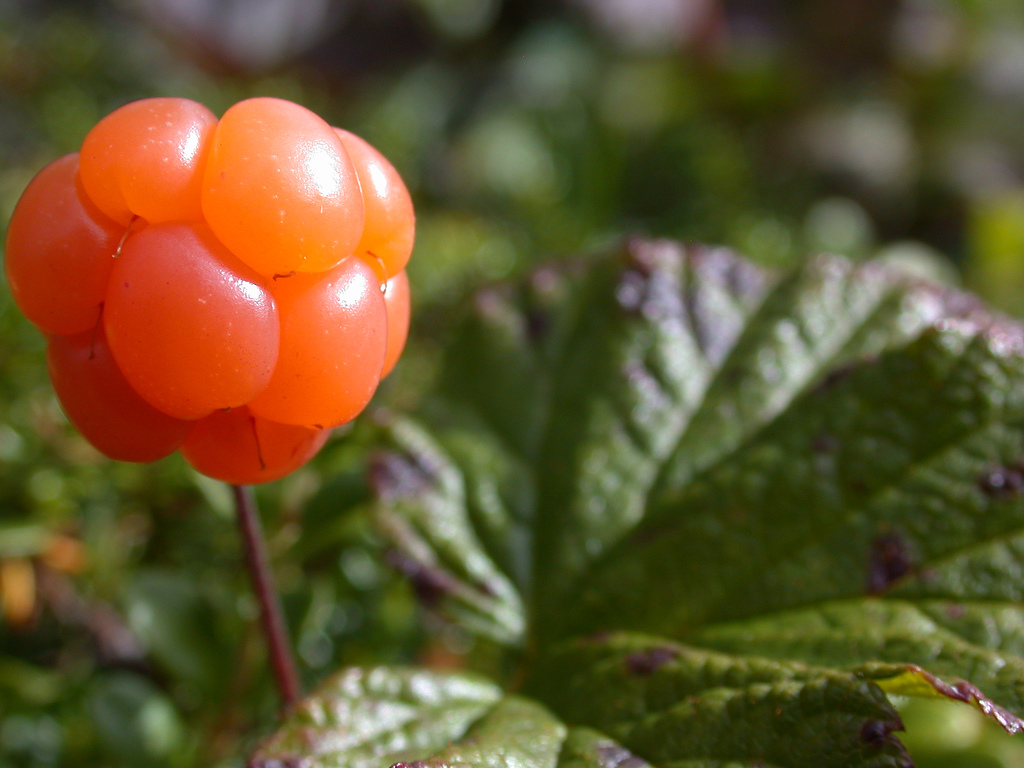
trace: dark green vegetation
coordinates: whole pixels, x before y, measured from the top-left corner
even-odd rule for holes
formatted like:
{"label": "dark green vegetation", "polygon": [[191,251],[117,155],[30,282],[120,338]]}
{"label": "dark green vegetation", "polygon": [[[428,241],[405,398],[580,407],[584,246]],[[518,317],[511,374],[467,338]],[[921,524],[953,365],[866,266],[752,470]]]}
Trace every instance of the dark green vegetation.
{"label": "dark green vegetation", "polygon": [[[492,765],[508,750],[529,766],[602,765],[640,760],[655,765],[910,766],[910,757],[894,733],[903,723],[885,692],[944,697],[974,705],[1015,734],[1024,729],[1024,612],[1018,559],[1023,533],[1024,327],[994,315],[966,295],[916,281],[875,262],[859,266],[838,257],[818,258],[778,281],[726,251],[637,241],[586,269],[542,270],[521,289],[482,292],[452,345],[436,408],[426,409],[422,425],[397,417],[383,427],[392,447],[378,454],[370,471],[383,527],[398,545],[401,564],[425,596],[469,627],[517,650],[516,690],[544,704],[494,693],[462,678],[421,679],[415,671],[347,670],[256,754],[258,767],[312,754],[331,767],[397,763]],[[578,754],[580,739],[598,754]]]}
{"label": "dark green vegetation", "polygon": [[[216,111],[249,94],[285,95],[364,135],[394,161],[417,198],[420,240],[410,268],[417,307],[411,348],[378,399],[382,412],[341,433],[311,468],[259,492],[305,682],[312,686],[343,665],[413,664],[474,669],[496,683],[452,673],[347,673],[340,696],[356,698],[348,747],[321,734],[351,765],[396,743],[387,711],[410,714],[397,760],[484,763],[495,744],[532,766],[719,765],[899,765],[901,751],[891,730],[901,716],[919,766],[1016,766],[1022,746],[983,729],[968,706],[892,705],[879,691],[935,690],[914,663],[950,682],[964,676],[995,702],[1019,713],[1020,621],[1021,364],[1017,327],[960,298],[858,263],[874,253],[948,279],[922,247],[950,255],[969,286],[996,307],[1020,313],[1024,271],[1022,11],[1012,2],[942,2],[788,3],[774,13],[746,3],[709,3],[691,26],[600,24],[594,3],[397,1],[358,5],[300,54],[275,56],[268,42],[246,55],[226,44],[228,21],[207,35],[167,33],[140,4],[0,3],[0,218],[41,164],[76,147],[98,117],[129,99],[166,93],[198,99]],[[65,424],[44,380],[42,342],[0,293],[0,766],[236,764],[274,726],[275,702],[225,489],[198,480],[176,458],[148,468],[101,462]],[[603,251],[630,231],[731,245],[762,266],[745,265],[720,252],[644,246],[595,261],[560,256]],[[853,261],[814,260],[788,283],[762,272],[826,249]],[[551,260],[521,288],[475,290]],[[262,754],[288,752],[299,736],[287,729]]]}

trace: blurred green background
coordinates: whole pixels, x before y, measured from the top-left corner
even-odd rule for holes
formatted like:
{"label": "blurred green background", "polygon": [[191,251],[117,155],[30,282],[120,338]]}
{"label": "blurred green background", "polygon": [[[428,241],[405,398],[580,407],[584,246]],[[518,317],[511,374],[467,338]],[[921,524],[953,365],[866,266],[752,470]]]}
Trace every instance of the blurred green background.
{"label": "blurred green background", "polygon": [[[473,286],[518,275],[539,261],[600,249],[632,232],[726,244],[774,267],[823,249],[860,258],[882,255],[962,284],[1009,313],[1024,313],[1024,5],[1014,0],[863,0],[842,3],[679,0],[127,0],[118,2],[0,0],[0,222],[6,222],[21,190],[41,165],[76,148],[96,120],[128,100],[161,94],[191,97],[219,112],[248,95],[277,95],[297,101],[376,144],[404,174],[418,207],[418,240],[410,269],[416,314],[408,354],[377,396],[380,407],[414,408],[429,387],[446,330]],[[68,427],[45,380],[44,341],[0,295],[0,768],[93,764],[144,766],[240,765],[245,748],[274,721],[275,700],[244,574],[227,489],[196,477],[176,456],[148,468],[105,462]],[[259,493],[306,684],[344,663],[411,661],[494,668],[499,655],[429,613],[387,565],[362,510],[366,428],[360,422],[338,435],[311,466]],[[963,709],[930,703],[907,706],[908,739],[921,766],[1024,766],[1024,748]]]}

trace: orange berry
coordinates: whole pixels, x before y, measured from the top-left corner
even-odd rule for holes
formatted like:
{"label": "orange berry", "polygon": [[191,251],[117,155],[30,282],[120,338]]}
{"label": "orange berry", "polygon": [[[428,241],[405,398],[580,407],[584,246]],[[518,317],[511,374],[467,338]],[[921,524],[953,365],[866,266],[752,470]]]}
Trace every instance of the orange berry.
{"label": "orange berry", "polygon": [[15,302],[28,319],[45,332],[52,334],[73,334],[90,329],[97,323],[114,261],[113,256],[125,228],[103,214],[76,184],[78,154],[69,154],[49,164],[35,176],[16,205],[7,230],[4,260],[6,276]]}
{"label": "orange berry", "polygon": [[363,229],[364,207],[355,170],[337,134],[318,116],[297,104],[273,98],[254,98],[236,104],[225,113],[215,131],[205,174],[202,197],[202,209],[212,230],[238,257],[265,276],[294,272],[322,272],[333,268],[354,251]]}
{"label": "orange berry", "polygon": [[112,459],[136,462],[152,462],[169,455],[181,444],[190,426],[189,422],[173,418],[152,407],[131,387],[115,363],[100,324],[95,330],[69,336],[53,336],[48,343],[47,357],[50,376],[54,389],[69,420],[97,450]]}
{"label": "orange berry", "polygon": [[354,418],[368,403],[377,387],[384,362],[387,340],[385,299],[373,269],[359,258],[351,257],[325,275],[298,274],[275,281],[271,287],[281,315],[281,343],[277,366],[267,388],[248,404],[254,413],[277,422],[325,428],[337,426]]}
{"label": "orange berry", "polygon": [[6,237],[5,270],[17,306],[50,337],[47,356],[55,390],[69,418],[98,450],[115,459],[152,462],[179,447],[196,470],[232,483],[265,482],[285,475],[310,459],[325,442],[330,428],[350,421],[369,403],[381,378],[393,368],[407,340],[410,313],[409,282],[404,270],[414,244],[415,218],[408,190],[391,164],[363,139],[329,124],[299,105],[273,98],[253,98],[231,107],[220,121],[206,108],[187,99],[161,98],[131,102],[105,117],[87,135],[80,151],[47,165],[29,185],[13,214]]}
{"label": "orange berry", "polygon": [[181,447],[181,453],[191,466],[203,474],[232,484],[247,485],[272,481],[288,474],[309,461],[325,443],[329,435],[329,431],[275,423],[252,414],[247,407],[214,413],[195,423]]}
{"label": "orange berry", "polygon": [[87,134],[81,149],[81,179],[86,192],[99,208],[112,218],[127,225],[136,215],[151,223],[202,219],[201,184],[205,160],[217,119],[205,106],[184,98],[150,98],[129,103],[106,116]]}
{"label": "orange berry", "polygon": [[383,265],[386,278],[392,277],[404,270],[412,252],[415,232],[415,215],[410,195],[398,172],[384,156],[362,138],[340,128],[335,129],[351,159],[359,181],[365,208],[365,225],[355,253],[372,264],[378,261]]}
{"label": "orange berry", "polygon": [[220,408],[242,406],[267,386],[278,355],[279,325],[277,308],[261,277],[226,250],[204,224],[169,223],[147,226],[127,237],[112,274],[104,314],[111,349],[128,382],[152,405],[177,418],[196,419]]}
{"label": "orange berry", "polygon": [[384,366],[381,375],[381,379],[390,373],[400,356],[407,340],[409,330],[411,313],[409,281],[406,272],[402,271],[387,281],[384,294],[387,317],[387,340]]}

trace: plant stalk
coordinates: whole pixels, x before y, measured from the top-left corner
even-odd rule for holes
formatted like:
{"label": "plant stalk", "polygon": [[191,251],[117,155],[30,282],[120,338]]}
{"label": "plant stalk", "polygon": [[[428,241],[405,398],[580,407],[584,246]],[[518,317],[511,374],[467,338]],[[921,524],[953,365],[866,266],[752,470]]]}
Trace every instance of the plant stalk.
{"label": "plant stalk", "polygon": [[273,582],[265,541],[252,487],[232,485],[238,521],[251,580],[259,603],[263,629],[267,641],[269,654],[282,701],[282,711],[287,712],[299,699],[301,694],[299,679],[290,640],[279,597]]}

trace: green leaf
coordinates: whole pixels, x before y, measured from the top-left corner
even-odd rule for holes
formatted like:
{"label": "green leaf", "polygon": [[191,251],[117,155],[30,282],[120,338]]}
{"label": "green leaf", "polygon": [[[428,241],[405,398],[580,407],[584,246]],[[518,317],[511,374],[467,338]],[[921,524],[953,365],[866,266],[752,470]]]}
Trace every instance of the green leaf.
{"label": "green leaf", "polygon": [[422,670],[375,667],[346,669],[329,679],[311,696],[300,703],[279,730],[262,744],[250,758],[250,768],[267,768],[298,763],[309,768],[378,768],[400,761],[406,753],[428,754],[445,749],[486,713],[492,712],[501,698],[500,689],[482,679],[468,675],[432,673]]}
{"label": "green leaf", "polygon": [[[459,538],[472,545],[513,580],[519,591],[545,603],[539,610],[560,611],[561,587],[583,572],[588,563],[640,519],[651,484],[711,379],[764,294],[767,276],[725,251],[694,248],[690,254],[674,243],[636,243],[587,270],[543,270],[518,292],[493,290],[481,293],[452,345],[443,379],[444,402],[426,414],[439,444],[450,448],[443,461],[449,524],[459,518]],[[400,532],[389,516],[395,509],[394,496],[403,498],[400,515],[419,522],[435,516],[414,493],[392,493],[403,485],[392,471],[383,487],[383,517],[393,531]],[[437,538],[425,531],[415,561],[425,565],[427,547],[441,548],[456,528],[447,524]],[[489,482],[480,458],[499,468],[496,482]],[[430,461],[404,461],[404,466],[431,466]],[[412,549],[407,536],[398,538],[403,551]],[[477,627],[496,623],[474,619]],[[423,485],[422,478],[405,487]]]}
{"label": "green leaf", "polygon": [[728,356],[750,315],[762,300],[766,284],[764,275],[724,251],[695,249],[688,253],[673,243],[637,243],[593,269],[566,314],[571,321],[559,356],[552,361],[552,382],[544,440],[535,460],[537,490],[534,583],[544,586],[534,591],[538,628],[541,632],[550,614],[562,615],[565,597],[575,594],[574,583],[592,561],[642,518],[651,486],[700,403],[717,370]]}
{"label": "green leaf", "polygon": [[558,768],[652,768],[646,762],[603,734],[588,728],[571,728],[568,733],[562,747],[558,762]]}
{"label": "green leaf", "polygon": [[341,672],[298,706],[279,731],[259,747],[248,763],[253,768],[300,764],[306,768],[376,768],[392,764],[431,767],[501,768],[512,764],[526,768],[556,768],[567,728],[536,702],[517,696],[502,697],[498,688],[480,679],[462,674],[444,674],[408,669],[352,669]]}
{"label": "green leaf", "polygon": [[512,765],[528,768],[555,768],[567,728],[539,704],[524,698],[510,696],[503,699],[459,740],[432,754],[421,751],[408,751],[402,762],[408,766],[438,768],[449,766],[464,766],[468,768],[503,768]]}
{"label": "green leaf", "polygon": [[211,696],[223,692],[223,677],[227,672],[223,659],[217,653],[219,628],[213,596],[183,573],[165,568],[138,569],[132,582],[126,586],[124,600],[129,626],[148,653],[163,667],[171,671],[181,679],[207,686],[206,694]]}
{"label": "green leaf", "polygon": [[617,634],[564,644],[537,668],[532,686],[568,724],[586,724],[619,741],[627,749],[654,764],[716,765],[724,764],[827,767],[910,766],[909,756],[891,733],[903,727],[897,714],[879,687],[857,675],[795,663],[721,654],[647,636]]}
{"label": "green leaf", "polygon": [[[462,620],[510,643],[526,639],[530,658],[549,659],[532,674],[535,692],[574,728],[590,728],[653,766],[902,764],[887,692],[952,698],[971,704],[1014,731],[1024,710],[1024,385],[1024,330],[962,293],[921,282],[884,265],[821,256],[779,281],[724,251],[636,241],[585,269],[546,270],[521,287],[482,293],[459,332],[442,375],[444,392],[420,414],[430,431],[399,421],[399,471],[383,486],[381,515],[429,585],[441,584]],[[623,672],[622,649],[567,642],[569,638],[624,631],[666,638],[629,640],[673,649],[668,671],[639,682]],[[697,679],[710,668],[727,670],[718,681]],[[581,746],[579,761],[601,760]]]}
{"label": "green leaf", "polygon": [[517,642],[523,634],[524,616],[518,592],[508,577],[489,556],[472,524],[470,508],[481,493],[467,487],[467,476],[440,446],[412,422],[396,420],[387,429],[390,439],[390,450],[378,456],[372,471],[374,485],[384,501],[378,517],[381,526],[399,548],[393,562],[410,576],[421,597],[429,603],[441,603],[470,628],[510,644]]}
{"label": "green leaf", "polygon": [[1024,522],[1024,505],[1017,491],[1006,492],[999,484],[1020,477],[1014,466],[1024,452],[1024,360],[1010,349],[1020,339],[970,322],[929,331],[908,346],[847,370],[842,379],[807,392],[769,427],[719,465],[654,505],[643,524],[593,571],[577,621],[584,630],[602,628],[607,613],[620,617],[621,625],[674,635],[690,628],[836,598],[881,593],[907,578],[933,594],[932,577],[957,578],[959,591],[981,586],[969,577],[963,557],[971,548],[999,544],[1016,535]]}
{"label": "green leaf", "polygon": [[948,699],[969,704],[998,723],[1009,733],[1015,734],[1024,731],[1024,721],[996,704],[975,686],[964,681],[952,685],[915,665],[902,665],[894,667],[882,664],[873,664],[859,670],[860,674],[874,680],[884,692],[922,698]]}
{"label": "green leaf", "polygon": [[[1024,657],[1001,649],[1000,645],[1019,646],[1024,626],[1024,611],[1016,606],[963,605],[949,602],[875,598],[826,604],[751,621],[720,625],[703,630],[694,639],[702,645],[730,652],[745,653],[851,669],[877,680],[884,690],[902,695],[941,696],[970,703],[1012,732],[1024,731],[1024,722],[1002,707],[1024,712]],[[985,693],[963,681],[951,684],[935,677],[936,673],[951,680],[966,677],[984,685]],[[929,673],[916,665],[926,665]]]}

